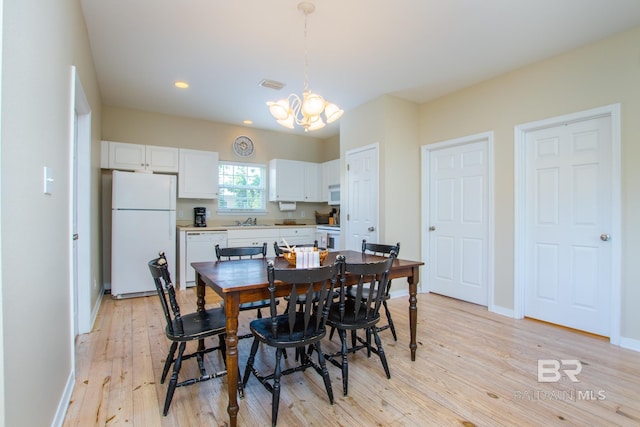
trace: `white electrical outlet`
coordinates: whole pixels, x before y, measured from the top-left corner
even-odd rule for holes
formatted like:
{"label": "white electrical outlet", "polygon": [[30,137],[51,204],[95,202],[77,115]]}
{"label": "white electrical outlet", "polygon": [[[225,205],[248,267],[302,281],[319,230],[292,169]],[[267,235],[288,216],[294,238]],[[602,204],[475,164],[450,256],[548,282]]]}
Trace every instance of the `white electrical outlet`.
{"label": "white electrical outlet", "polygon": [[301,210],[301,214],[300,212],[301,218],[305,218],[306,216],[306,212],[305,210]]}
{"label": "white electrical outlet", "polygon": [[211,218],[211,212],[208,208],[206,211],[206,218],[209,219]]}
{"label": "white electrical outlet", "polygon": [[178,213],[178,218],[182,219],[183,217],[184,219],[184,212],[183,210],[179,210]]}

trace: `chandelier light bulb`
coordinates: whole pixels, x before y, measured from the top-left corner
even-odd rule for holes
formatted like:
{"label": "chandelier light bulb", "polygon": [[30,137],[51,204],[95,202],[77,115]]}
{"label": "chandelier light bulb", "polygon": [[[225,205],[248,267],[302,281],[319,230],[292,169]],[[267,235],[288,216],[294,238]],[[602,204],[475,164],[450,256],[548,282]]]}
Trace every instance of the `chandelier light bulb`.
{"label": "chandelier light bulb", "polygon": [[303,115],[313,116],[321,114],[323,112],[325,105],[325,101],[323,97],[317,94],[310,92],[304,92],[304,100],[302,106],[302,111]]}
{"label": "chandelier light bulb", "polygon": [[327,123],[331,123],[338,119],[343,115],[344,111],[341,109],[335,104],[331,103],[327,103],[326,107],[325,108],[325,115]]}
{"label": "chandelier light bulb", "polygon": [[315,120],[310,123],[308,127],[305,127],[305,131],[312,131],[317,130],[322,128],[326,125],[325,124],[320,117],[321,116],[316,116]]}
{"label": "chandelier light bulb", "polygon": [[293,115],[289,115],[286,119],[277,120],[277,123],[287,128],[292,129],[294,128],[294,117]]}
{"label": "chandelier light bulb", "polygon": [[290,115],[290,108],[289,103],[287,99],[283,99],[276,102],[267,102],[271,114],[278,120],[283,120],[287,119]]}

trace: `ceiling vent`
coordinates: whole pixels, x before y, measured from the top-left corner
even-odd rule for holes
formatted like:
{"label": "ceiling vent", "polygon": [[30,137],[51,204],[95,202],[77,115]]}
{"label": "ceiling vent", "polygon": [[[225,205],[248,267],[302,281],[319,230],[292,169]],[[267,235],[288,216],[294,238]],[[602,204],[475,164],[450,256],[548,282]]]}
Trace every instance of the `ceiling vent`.
{"label": "ceiling vent", "polygon": [[281,90],[285,85],[286,84],[280,82],[268,79],[263,79],[259,82],[259,86],[276,90]]}

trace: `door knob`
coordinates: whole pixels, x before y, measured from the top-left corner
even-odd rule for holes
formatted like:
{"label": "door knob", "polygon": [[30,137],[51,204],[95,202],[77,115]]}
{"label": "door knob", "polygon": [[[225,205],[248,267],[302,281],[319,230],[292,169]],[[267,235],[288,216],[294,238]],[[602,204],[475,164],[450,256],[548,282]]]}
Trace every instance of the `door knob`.
{"label": "door knob", "polygon": [[429,229],[429,231],[435,231],[436,229],[436,227],[434,226],[430,226]]}
{"label": "door knob", "polygon": [[371,232],[375,231],[375,228],[374,227],[370,227],[369,226],[368,231]]}
{"label": "door knob", "polygon": [[604,233],[600,235],[600,239],[603,241],[609,241],[610,239],[610,235],[609,235],[605,233]]}

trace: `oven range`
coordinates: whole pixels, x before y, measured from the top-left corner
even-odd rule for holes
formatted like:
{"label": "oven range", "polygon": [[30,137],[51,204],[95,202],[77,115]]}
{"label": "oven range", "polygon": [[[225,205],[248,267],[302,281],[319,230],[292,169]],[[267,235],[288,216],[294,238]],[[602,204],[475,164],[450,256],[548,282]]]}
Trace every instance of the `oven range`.
{"label": "oven range", "polygon": [[319,225],[316,227],[317,233],[316,239],[319,247],[326,247],[330,251],[334,251],[342,249],[340,242],[340,225]]}

